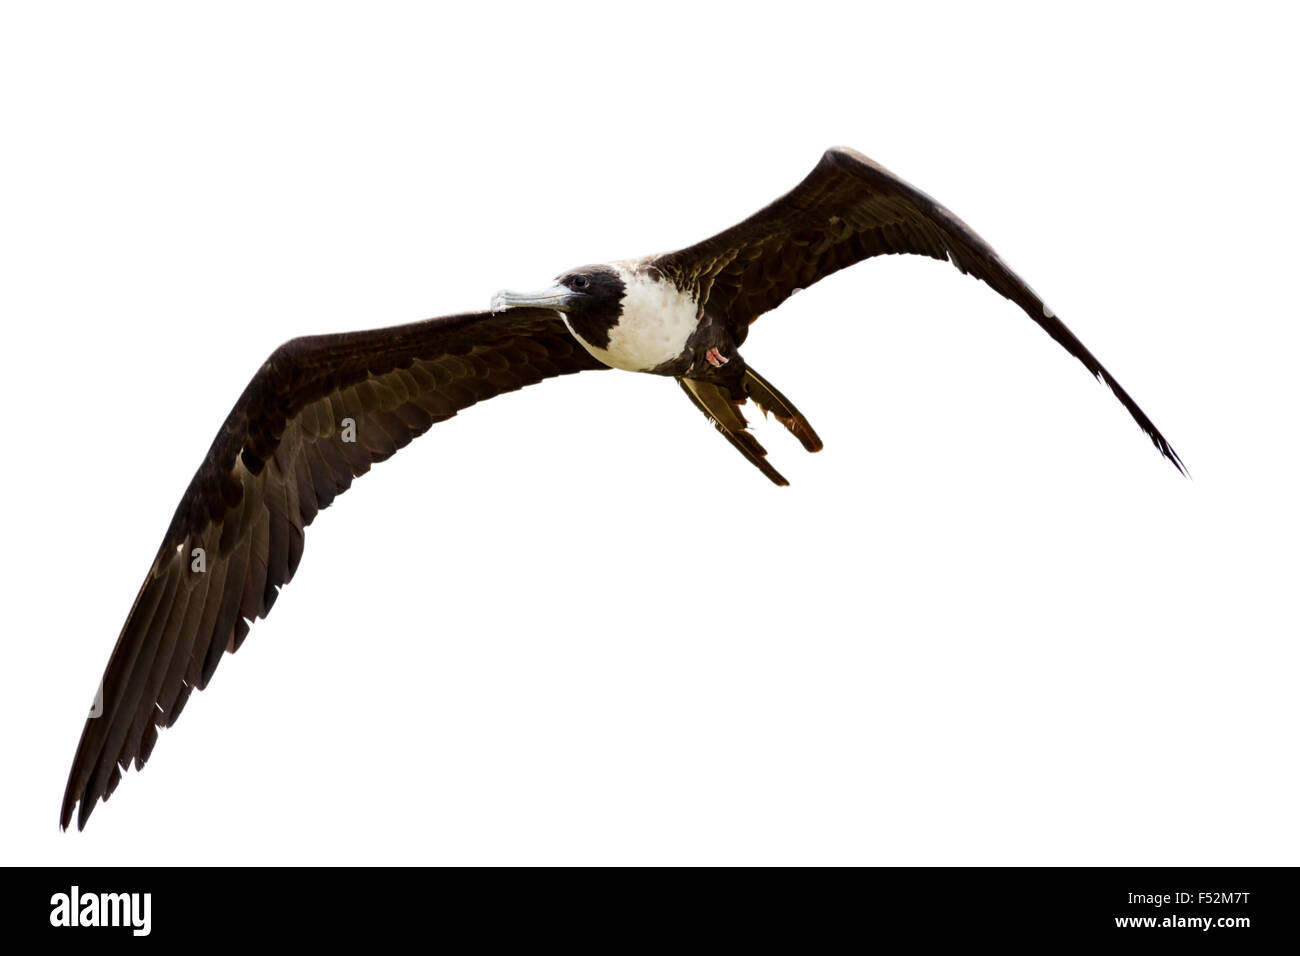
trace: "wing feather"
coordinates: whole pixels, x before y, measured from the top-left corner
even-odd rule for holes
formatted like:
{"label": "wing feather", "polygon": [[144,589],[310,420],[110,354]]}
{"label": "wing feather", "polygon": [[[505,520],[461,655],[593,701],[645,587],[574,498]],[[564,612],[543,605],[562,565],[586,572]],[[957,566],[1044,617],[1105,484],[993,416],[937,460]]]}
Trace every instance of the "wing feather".
{"label": "wing feather", "polygon": [[1016,275],[978,234],[944,206],[873,161],[850,149],[837,147],[827,151],[812,172],[790,192],[742,222],[702,242],[655,258],[652,264],[716,315],[728,318],[736,343],[742,343],[753,320],[781,304],[793,293],[855,263],[878,255],[913,254],[949,261],[962,272],[973,275],[1022,308],[1050,336],[1108,386],[1164,457],[1185,473],[1182,462],[1162,434],[1117,381],[1022,279]]}
{"label": "wing feather", "polygon": [[[142,768],[156,745],[158,729],[175,723],[194,688],[205,688],[225,652],[237,650],[255,619],[266,616],[300,563],[306,526],[357,478],[439,422],[476,402],[558,375],[604,367],[573,341],[556,313],[545,310],[513,310],[499,314],[466,314],[380,330],[296,339],[277,350],[253,378],[227,418],[182,499],[115,646],[102,683],[103,712],[86,721],[64,796],[60,824],[84,826],[99,799],[106,799],[131,763]],[[192,570],[192,549],[205,549],[205,570]],[[356,441],[344,440],[344,418],[352,418]]]}

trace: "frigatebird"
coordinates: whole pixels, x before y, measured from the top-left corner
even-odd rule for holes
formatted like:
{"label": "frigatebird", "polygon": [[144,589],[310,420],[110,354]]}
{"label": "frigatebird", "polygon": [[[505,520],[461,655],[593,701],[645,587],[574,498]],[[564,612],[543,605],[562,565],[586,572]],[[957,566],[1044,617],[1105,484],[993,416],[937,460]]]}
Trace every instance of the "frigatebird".
{"label": "frigatebird", "polygon": [[583,267],[561,274],[552,287],[534,294],[499,292],[487,312],[460,314],[375,330],[297,338],[276,349],[245,387],[185,492],[116,643],[78,747],[62,803],[61,826],[67,828],[79,803],[78,828],[84,827],[98,799],[107,799],[132,761],[141,769],[156,745],[159,728],[173,725],[193,690],[206,688],[223,653],[238,650],[255,618],[265,617],[300,563],[306,526],[358,477],[430,428],[476,402],[556,376],[610,367],[671,377],[742,455],[778,486],[786,484],[751,433],[739,408],[749,399],[779,420],[810,452],[823,446],[807,419],[738,353],[752,322],[798,291],[850,265],[881,254],[915,254],[948,261],[1015,303],[1113,392],[1161,453],[1183,472],[1182,462],[1157,428],[1085,346],[979,236],[945,207],[851,148],[831,148],[798,186],[743,222],[680,251]]}

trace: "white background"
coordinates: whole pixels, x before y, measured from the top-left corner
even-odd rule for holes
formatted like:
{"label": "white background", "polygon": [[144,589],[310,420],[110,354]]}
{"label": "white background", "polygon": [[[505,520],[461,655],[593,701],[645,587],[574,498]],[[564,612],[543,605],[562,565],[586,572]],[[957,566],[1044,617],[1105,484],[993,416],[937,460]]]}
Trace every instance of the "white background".
{"label": "white background", "polygon": [[[215,4],[9,5],[0,24],[0,266],[5,330],[1,859],[29,863],[491,863],[1296,864],[1297,402],[1295,27],[1269,6],[1100,5],[1070,16],[1038,5],[799,4],[764,5]],[[89,698],[180,494],[246,379],[283,339],[485,307],[498,287],[537,288],[569,266],[685,246],[735,222],[794,185],[834,143],[854,146],[945,203],[996,247],[1128,388],[1187,461],[1190,482],[1161,459],[1116,401],[1014,306],[951,267],[925,259],[876,259],[815,286],[757,323],[743,354],[807,414],[827,444],[813,457],[773,423],[757,429],[792,488],[773,488],[714,432],[670,380],[612,372],[556,381],[470,409],[377,468],[313,524],[299,575],[248,640],[81,834],[57,830],[57,808]]]}

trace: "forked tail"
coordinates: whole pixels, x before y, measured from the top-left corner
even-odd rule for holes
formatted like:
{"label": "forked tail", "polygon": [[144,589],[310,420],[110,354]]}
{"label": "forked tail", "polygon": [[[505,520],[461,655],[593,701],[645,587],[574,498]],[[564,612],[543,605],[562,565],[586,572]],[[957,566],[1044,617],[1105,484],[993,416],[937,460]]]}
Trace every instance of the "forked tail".
{"label": "forked tail", "polygon": [[763,412],[774,416],[799,440],[806,450],[813,452],[821,450],[822,442],[807,420],[787,398],[751,368],[746,367],[743,385],[746,394],[736,401],[728,389],[707,381],[679,377],[677,381],[692,401],[730,443],[776,485],[786,487],[789,483],[766,459],[767,452],[748,429],[748,423],[739,409],[746,397],[753,398]]}

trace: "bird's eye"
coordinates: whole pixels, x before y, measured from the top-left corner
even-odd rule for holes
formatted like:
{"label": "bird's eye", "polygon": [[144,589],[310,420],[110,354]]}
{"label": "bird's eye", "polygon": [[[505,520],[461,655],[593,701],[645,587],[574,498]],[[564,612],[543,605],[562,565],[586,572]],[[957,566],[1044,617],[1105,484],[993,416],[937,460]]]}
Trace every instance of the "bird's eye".
{"label": "bird's eye", "polygon": [[570,284],[572,289],[579,290],[586,290],[590,285],[590,281],[588,277],[584,275],[579,275],[572,278]]}

